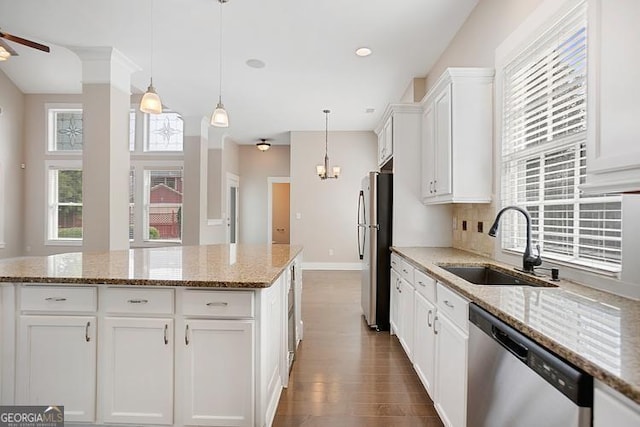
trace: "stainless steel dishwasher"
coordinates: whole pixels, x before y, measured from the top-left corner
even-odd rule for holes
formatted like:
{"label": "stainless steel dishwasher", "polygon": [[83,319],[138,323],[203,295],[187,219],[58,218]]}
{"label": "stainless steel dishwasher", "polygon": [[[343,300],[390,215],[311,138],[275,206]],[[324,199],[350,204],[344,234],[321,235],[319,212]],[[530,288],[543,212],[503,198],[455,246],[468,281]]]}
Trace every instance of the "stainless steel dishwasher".
{"label": "stainless steel dishwasher", "polygon": [[593,378],[576,367],[533,341],[475,304],[469,304],[469,324],[467,418],[467,427],[556,427],[591,426],[593,399]]}

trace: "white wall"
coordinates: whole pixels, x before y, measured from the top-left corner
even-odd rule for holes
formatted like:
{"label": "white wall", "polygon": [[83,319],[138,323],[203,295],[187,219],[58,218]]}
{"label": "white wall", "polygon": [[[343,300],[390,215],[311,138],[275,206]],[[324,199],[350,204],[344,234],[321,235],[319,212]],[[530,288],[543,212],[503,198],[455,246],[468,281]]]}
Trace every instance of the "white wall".
{"label": "white wall", "polygon": [[240,216],[239,229],[239,243],[267,243],[268,191],[267,177],[289,177],[290,171],[290,146],[273,146],[267,151],[261,152],[253,145],[241,145],[239,149],[240,172],[239,211]]}
{"label": "white wall", "polygon": [[[325,133],[321,131],[317,132],[291,132],[291,243],[305,246],[305,268],[359,268],[356,227],[357,199],[363,177],[370,171],[377,169],[377,136],[372,132],[329,132],[328,151],[331,165],[343,167],[340,179],[322,181],[316,174],[316,165],[322,163],[324,158]],[[329,255],[329,249],[333,250],[333,255]],[[300,214],[300,219],[296,219],[296,214]]]}
{"label": "white wall", "polygon": [[2,71],[0,71],[0,107],[3,111],[0,115],[0,258],[17,256],[22,254],[23,246],[23,215],[24,171],[19,167],[23,161],[23,138],[24,96]]}

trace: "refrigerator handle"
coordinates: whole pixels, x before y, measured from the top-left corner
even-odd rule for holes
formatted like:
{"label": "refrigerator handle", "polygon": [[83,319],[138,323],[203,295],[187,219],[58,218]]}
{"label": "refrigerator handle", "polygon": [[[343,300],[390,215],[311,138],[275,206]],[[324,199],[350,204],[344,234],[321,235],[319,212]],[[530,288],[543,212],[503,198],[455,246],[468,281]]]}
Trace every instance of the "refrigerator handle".
{"label": "refrigerator handle", "polygon": [[360,219],[360,214],[362,211],[363,223],[366,219],[365,213],[364,211],[365,207],[364,200],[364,194],[361,189],[359,193],[358,204],[358,208],[357,229],[358,249],[359,259],[363,261],[364,253],[364,238],[366,238],[366,233],[363,235],[361,240],[361,235],[362,229]]}

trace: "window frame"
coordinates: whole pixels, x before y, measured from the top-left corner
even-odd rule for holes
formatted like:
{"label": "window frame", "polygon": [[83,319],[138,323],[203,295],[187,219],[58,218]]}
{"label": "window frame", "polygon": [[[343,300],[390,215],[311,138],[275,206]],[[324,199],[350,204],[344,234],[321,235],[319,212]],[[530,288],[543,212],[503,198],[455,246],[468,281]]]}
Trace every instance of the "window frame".
{"label": "window frame", "polygon": [[[46,134],[45,156],[82,156],[83,150],[55,150],[55,135],[56,133],[55,112],[67,112],[78,111],[83,112],[83,105],[79,103],[46,103],[45,106],[46,128]],[[84,146],[84,132],[83,134],[83,148]]]}
{"label": "window frame", "polygon": [[[566,0],[557,2],[544,2],[496,49],[495,62],[496,71],[495,86],[495,144],[494,155],[495,173],[494,177],[497,196],[495,202],[496,210],[503,206],[506,195],[504,186],[503,165],[503,125],[505,78],[505,68],[525,51],[531,48],[542,35],[554,27],[562,18],[586,0]],[[619,278],[621,274],[622,264],[616,269],[590,263],[587,264],[546,256],[543,250],[544,261],[549,264],[569,267],[571,271],[569,275],[581,278],[586,274],[595,273],[599,277]],[[495,240],[495,253],[498,260],[518,265],[521,261],[522,251],[504,248],[500,237]],[[573,220],[578,221],[579,217]]]}
{"label": "window frame", "polygon": [[[45,216],[44,214],[45,221],[45,246],[55,245],[56,246],[82,246],[83,242],[83,237],[79,238],[66,238],[54,237],[57,233],[57,221],[58,217],[57,212],[58,202],[57,204],[58,189],[57,182],[52,182],[52,172],[63,170],[78,170],[82,171],[82,160],[45,160]],[[74,204],[74,206],[84,206],[84,193],[82,204]]]}

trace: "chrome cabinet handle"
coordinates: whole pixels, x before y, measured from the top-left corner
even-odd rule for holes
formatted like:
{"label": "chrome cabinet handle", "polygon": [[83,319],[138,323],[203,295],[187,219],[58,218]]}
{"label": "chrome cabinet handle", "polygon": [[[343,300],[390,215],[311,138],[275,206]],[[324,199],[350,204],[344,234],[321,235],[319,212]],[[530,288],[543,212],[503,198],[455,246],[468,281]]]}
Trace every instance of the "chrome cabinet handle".
{"label": "chrome cabinet handle", "polygon": [[406,274],[408,274],[408,271],[405,269],[401,270]]}
{"label": "chrome cabinet handle", "polygon": [[452,308],[454,308],[454,305],[453,304],[448,301],[450,300],[444,300],[444,304],[449,307]]}
{"label": "chrome cabinet handle", "polygon": [[128,300],[128,303],[133,304],[147,304],[148,302],[148,300],[146,299],[132,299]]}
{"label": "chrome cabinet handle", "polygon": [[86,323],[85,330],[85,340],[86,342],[90,342],[91,339],[89,335],[90,322],[89,321]]}
{"label": "chrome cabinet handle", "polygon": [[63,302],[67,300],[67,298],[61,297],[49,297],[45,298],[45,301],[59,302]]}
{"label": "chrome cabinet handle", "polygon": [[185,328],[185,345],[187,345],[188,346],[190,341],[189,338],[189,325],[187,324]]}
{"label": "chrome cabinet handle", "polygon": [[434,191],[432,192],[437,193],[437,180],[434,180],[433,185],[434,183]]}
{"label": "chrome cabinet handle", "polygon": [[427,323],[429,327],[432,327],[432,322],[431,318],[433,313],[432,310],[429,310],[428,312],[427,319]]}
{"label": "chrome cabinet handle", "polygon": [[437,325],[436,323],[438,319],[438,317],[436,316],[433,322],[434,334],[437,335],[439,331],[438,330],[436,326]]}
{"label": "chrome cabinet handle", "polygon": [[421,281],[417,281],[419,282],[417,283],[423,287],[426,287],[426,284]]}
{"label": "chrome cabinet handle", "polygon": [[167,345],[168,343],[168,324],[165,324],[164,331],[164,344]]}
{"label": "chrome cabinet handle", "polygon": [[206,303],[206,306],[211,307],[224,307],[228,306],[228,303],[226,302],[210,302]]}
{"label": "chrome cabinet handle", "polygon": [[430,181],[429,186],[431,195],[432,194],[434,193],[433,186],[433,181]]}

